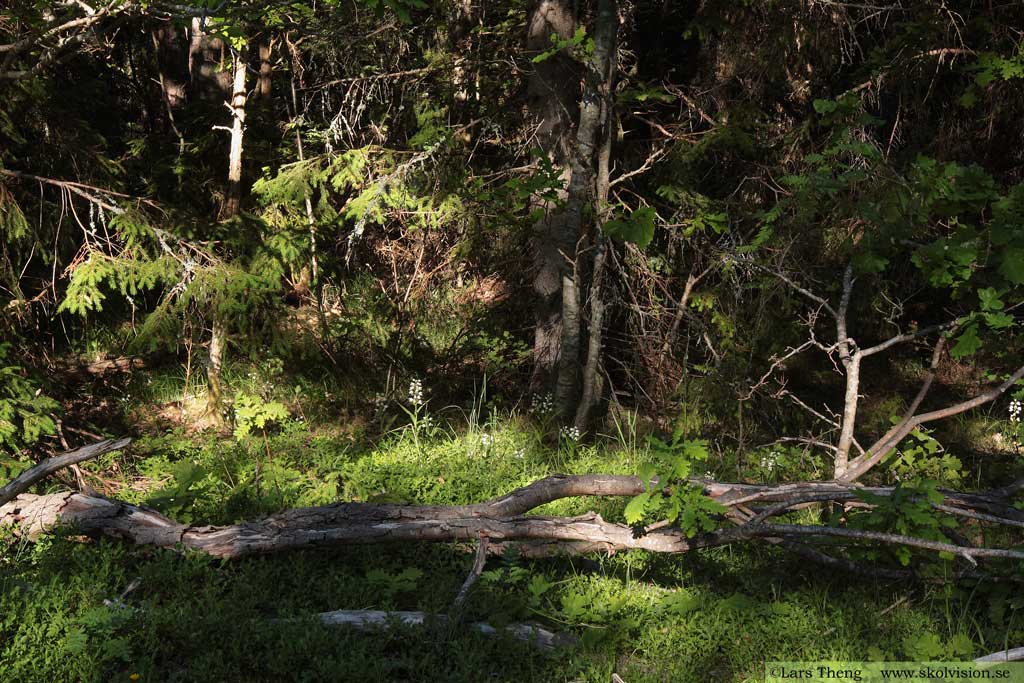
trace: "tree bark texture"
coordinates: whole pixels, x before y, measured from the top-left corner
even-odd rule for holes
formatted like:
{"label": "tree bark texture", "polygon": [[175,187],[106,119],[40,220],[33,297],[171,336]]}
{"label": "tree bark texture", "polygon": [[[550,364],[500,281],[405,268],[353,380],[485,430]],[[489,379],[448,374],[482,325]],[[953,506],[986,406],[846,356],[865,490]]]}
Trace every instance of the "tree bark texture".
{"label": "tree bark texture", "polygon": [[[69,525],[80,534],[121,538],[140,545],[190,550],[225,559],[334,545],[421,542],[477,541],[486,536],[488,552],[502,553],[512,541],[524,555],[537,556],[558,553],[611,552],[635,548],[662,553],[676,553],[746,541],[779,538],[802,545],[798,539],[822,537],[849,543],[891,543],[962,556],[977,565],[977,558],[1024,559],[1024,551],[993,548],[963,547],[938,541],[850,528],[768,523],[767,519],[811,502],[845,502],[858,500],[854,486],[835,482],[812,482],[773,486],[696,482],[729,510],[719,529],[690,537],[680,528],[657,524],[645,530],[608,522],[595,512],[573,517],[531,516],[524,514],[545,503],[571,496],[634,496],[648,489],[638,477],[615,475],[551,476],[484,503],[452,506],[339,503],[318,507],[293,509],[258,520],[223,526],[196,526],[179,523],[147,508],[111,499],[72,493],[62,493],[39,496],[24,494],[0,507],[0,524],[32,539],[58,524]],[[968,494],[947,492],[941,510],[971,518],[1024,529],[1024,513],[1013,509],[999,492]],[[892,488],[864,489],[878,495],[890,495]],[[826,556],[833,564],[854,566],[847,560]]]}
{"label": "tree bark texture", "polygon": [[272,51],[272,45],[268,39],[264,38],[259,41],[257,49],[259,60],[259,69],[256,92],[259,97],[265,99],[271,95],[272,79],[272,65],[271,61]]}
{"label": "tree bark texture", "polygon": [[[597,168],[595,180],[595,250],[588,302],[589,306],[587,351],[582,374],[582,391],[574,422],[577,430],[582,433],[587,431],[591,413],[602,393],[601,371],[602,361],[603,323],[605,309],[603,283],[607,259],[606,251],[609,247],[603,237],[604,222],[609,218],[608,201],[610,186],[610,171],[613,135],[616,120],[613,94],[617,68],[616,47],[617,25],[610,50],[610,56],[606,61],[602,95],[601,126],[603,133],[602,142],[597,154]],[[617,22],[617,16],[609,19]]]}
{"label": "tree bark texture", "polygon": [[[531,243],[534,264],[533,285],[535,296],[535,324],[532,384],[535,390],[550,387],[555,379],[561,344],[561,284],[568,265],[563,254],[573,253],[576,239],[566,230],[564,211],[548,206],[545,200],[537,200],[531,208],[542,212],[535,225]],[[576,117],[578,90],[578,67],[569,56],[560,52],[533,65],[528,84],[528,106],[535,128],[536,149],[560,172],[559,204],[565,201],[565,188],[569,179],[568,161],[572,144],[572,125]],[[527,55],[534,56],[551,48],[552,34],[563,40],[571,39],[576,27],[574,3],[569,0],[537,0],[532,7],[528,21],[526,43]]]}
{"label": "tree bark texture", "polygon": [[245,61],[241,54],[236,53],[233,57],[234,67],[234,76],[229,107],[232,117],[229,158],[227,195],[222,218],[232,218],[240,212],[241,195],[242,161],[246,112],[246,75],[247,69]]}
{"label": "tree bark texture", "polygon": [[602,95],[614,54],[617,23],[615,0],[599,0],[594,37],[594,47],[591,57],[587,60],[583,94],[581,100],[575,142],[570,158],[571,175],[566,197],[565,236],[572,241],[572,250],[564,255],[574,261],[563,278],[561,354],[556,388],[555,409],[560,416],[570,418],[575,414],[579,401],[579,386],[581,371],[580,344],[580,291],[586,287],[578,280],[584,271],[580,266],[580,255],[577,246],[584,236],[584,218],[597,216],[595,181],[597,170],[597,152],[605,100]]}

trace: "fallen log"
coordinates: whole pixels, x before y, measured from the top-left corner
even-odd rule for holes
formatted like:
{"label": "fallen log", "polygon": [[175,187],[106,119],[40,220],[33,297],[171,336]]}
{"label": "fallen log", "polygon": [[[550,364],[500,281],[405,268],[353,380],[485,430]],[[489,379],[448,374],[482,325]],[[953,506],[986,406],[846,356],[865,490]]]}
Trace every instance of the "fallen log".
{"label": "fallen log", "polygon": [[[434,623],[442,626],[450,624],[449,616],[441,614],[431,614],[415,611],[347,610],[339,610],[316,614],[315,617],[324,624],[330,626],[345,626],[363,630],[369,630],[386,628],[394,623],[419,627]],[[518,623],[497,628],[485,622],[471,622],[466,625],[471,629],[488,636],[506,635],[531,644],[547,652],[574,644],[576,640],[571,634],[553,632],[534,624]],[[275,620],[279,622],[292,620]]]}
{"label": "fallen log", "polygon": [[115,440],[105,440],[85,446],[70,452],[48,458],[28,469],[6,485],[0,488],[0,507],[7,503],[39,481],[61,469],[99,456],[106,453],[126,447],[131,442],[131,438],[122,438]]}
{"label": "fallen log", "polygon": [[565,518],[533,516],[489,517],[452,514],[462,506],[451,507],[338,503],[321,507],[292,509],[263,519],[224,526],[189,526],[170,519],[151,509],[120,501],[74,493],[61,493],[39,496],[24,494],[0,509],[0,525],[11,525],[32,539],[61,523],[84,535],[117,537],[136,544],[197,551],[215,557],[229,559],[269,553],[342,544],[370,544],[404,541],[475,541],[482,536],[499,541],[532,541],[584,542],[608,552],[629,549],[642,549],[665,553],[678,553],[739,540],[744,528],[736,527],[689,540],[680,529],[664,528],[640,535],[627,525],[608,523],[595,513]]}
{"label": "fallen log", "polygon": [[1024,661],[1024,647],[1020,647],[1001,651],[977,658],[973,661],[980,663],[991,662],[1009,662]]}
{"label": "fallen log", "polygon": [[[563,497],[585,495],[635,495],[646,488],[637,477],[605,475],[552,476],[485,503],[451,506],[339,503],[318,507],[292,509],[263,519],[222,526],[189,526],[170,519],[154,510],[120,501],[74,493],[35,496],[24,494],[0,508],[0,525],[14,526],[16,533],[34,537],[59,524],[70,525],[81,534],[122,538],[136,544],[195,551],[219,558],[234,558],[329,545],[416,542],[474,541],[486,536],[491,553],[501,552],[510,541],[539,545],[545,553],[564,552],[572,553],[640,549],[662,553],[677,553],[757,539],[806,542],[825,538],[849,544],[862,542],[885,543],[954,554],[976,567],[978,558],[1024,560],[1024,550],[967,547],[904,535],[837,527],[768,523],[768,519],[806,501],[845,500],[851,495],[848,486],[827,484],[785,485],[777,491],[763,487],[754,492],[747,485],[705,484],[714,498],[736,506],[751,504],[754,498],[773,503],[752,516],[730,515],[728,520],[735,524],[690,537],[681,529],[662,524],[643,529],[607,522],[594,512],[574,517],[550,517],[526,515],[534,507]],[[976,494],[962,499],[948,498],[947,503],[961,505],[988,498]],[[991,520],[1015,523],[989,515]]]}

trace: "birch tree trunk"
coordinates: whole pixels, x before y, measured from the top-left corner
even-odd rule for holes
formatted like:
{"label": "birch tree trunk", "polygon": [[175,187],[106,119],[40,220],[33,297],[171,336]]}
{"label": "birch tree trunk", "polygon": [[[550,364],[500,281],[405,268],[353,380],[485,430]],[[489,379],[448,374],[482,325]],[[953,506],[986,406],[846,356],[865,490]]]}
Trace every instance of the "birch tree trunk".
{"label": "birch tree trunk", "polygon": [[243,144],[246,112],[246,65],[243,56],[239,53],[233,53],[234,78],[231,94],[230,107],[232,118],[228,174],[228,182],[226,200],[221,217],[225,219],[235,217],[240,211]]}

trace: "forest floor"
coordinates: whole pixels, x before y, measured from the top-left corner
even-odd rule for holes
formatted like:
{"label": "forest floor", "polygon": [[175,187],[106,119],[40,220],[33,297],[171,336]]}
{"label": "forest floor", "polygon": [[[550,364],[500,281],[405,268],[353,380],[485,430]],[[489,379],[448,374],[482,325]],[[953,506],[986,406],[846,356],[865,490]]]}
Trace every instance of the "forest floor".
{"label": "forest floor", "polygon": [[[577,645],[549,654],[512,638],[482,636],[459,622],[423,629],[398,627],[368,633],[321,625],[312,615],[338,609],[418,610],[447,614],[473,562],[472,548],[446,544],[341,547],[230,561],[126,545],[115,540],[85,541],[65,532],[33,542],[0,537],[0,672],[4,681],[229,680],[480,681],[611,681],[614,672],[625,681],[758,681],[766,660],[963,660],[1024,641],[1023,602],[1013,587],[874,582],[824,569],[769,546],[724,547],[681,556],[656,556],[637,551],[615,555],[533,560],[505,556],[489,559],[465,606],[464,622],[531,622],[578,637]],[[429,400],[419,409],[397,400],[352,398],[360,389],[288,374],[274,362],[234,366],[228,381],[234,392],[234,417],[223,431],[192,429],[201,377],[185,378],[180,370],[142,368],[91,375],[75,385],[78,399],[68,395],[65,437],[78,444],[90,440],[85,433],[136,437],[130,448],[82,465],[84,482],[102,494],[150,506],[173,518],[195,524],[229,523],[292,507],[346,500],[451,504],[479,502],[553,473],[633,473],[656,455],[627,415],[594,441],[552,440],[542,404],[517,408],[481,390],[461,406],[442,407]],[[707,462],[709,474],[752,481],[821,476],[818,463],[799,452],[776,448],[766,452],[716,453]],[[566,499],[539,510],[561,516],[595,510],[609,520],[621,520],[625,500]],[[57,491],[72,477],[67,473],[47,485]]]}

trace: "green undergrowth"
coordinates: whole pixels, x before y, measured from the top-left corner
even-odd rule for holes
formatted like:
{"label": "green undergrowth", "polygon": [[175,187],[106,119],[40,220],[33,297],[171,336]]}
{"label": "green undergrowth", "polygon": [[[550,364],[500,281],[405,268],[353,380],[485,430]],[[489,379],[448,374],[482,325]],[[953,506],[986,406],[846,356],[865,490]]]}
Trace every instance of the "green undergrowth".
{"label": "green undergrowth", "polygon": [[[509,638],[485,638],[460,623],[364,633],[323,626],[311,615],[337,609],[419,610],[447,614],[472,562],[471,548],[463,545],[418,543],[311,550],[228,562],[166,550],[130,547],[115,540],[81,541],[70,530],[33,543],[0,538],[0,678],[6,680],[155,681],[357,680],[362,681],[610,681],[613,671],[627,681],[758,681],[765,660],[964,659],[1018,643],[1024,638],[1024,600],[1003,584],[938,588],[913,583],[875,583],[813,565],[766,544],[726,547],[673,557],[632,551],[616,555],[529,560],[512,555],[490,559],[466,606],[464,620],[504,624],[529,621],[577,636],[578,645],[549,655]],[[383,399],[362,419],[346,408],[353,399],[327,383],[319,393],[274,369],[235,369],[233,416],[223,432],[190,433],[185,425],[149,426],[130,449],[83,465],[87,472],[102,475],[111,495],[155,508],[170,517],[193,524],[226,524],[293,507],[346,501],[454,504],[480,502],[554,473],[636,473],[659,465],[672,444],[640,438],[628,423],[613,425],[607,436],[580,440],[555,436],[541,400],[498,409],[480,396],[461,407],[437,408],[400,396]],[[811,477],[823,467],[820,457],[774,446],[744,454],[709,452],[692,474],[761,481]],[[125,420],[138,423],[153,406],[183,391],[169,376],[141,375],[121,393]],[[537,513],[568,516],[594,510],[613,521],[623,521],[627,499],[573,499],[546,504]],[[703,442],[685,442],[684,448],[704,450]]]}
{"label": "green undergrowth", "polygon": [[459,625],[362,633],[322,626],[309,615],[336,609],[413,609],[445,613],[471,562],[471,556],[449,545],[318,550],[225,563],[194,555],[129,548],[115,541],[86,544],[58,536],[32,546],[16,545],[4,560],[0,596],[0,664],[5,680],[125,680],[608,681],[613,671],[629,681],[757,681],[765,659],[964,659],[1023,635],[1009,594],[956,590],[946,593],[911,586],[866,584],[804,567],[772,551],[721,549],[686,558],[655,558],[634,552],[611,558],[533,561],[492,558],[469,602],[465,618],[501,625],[526,619],[579,636],[578,645],[549,656],[515,640],[485,638]]}

